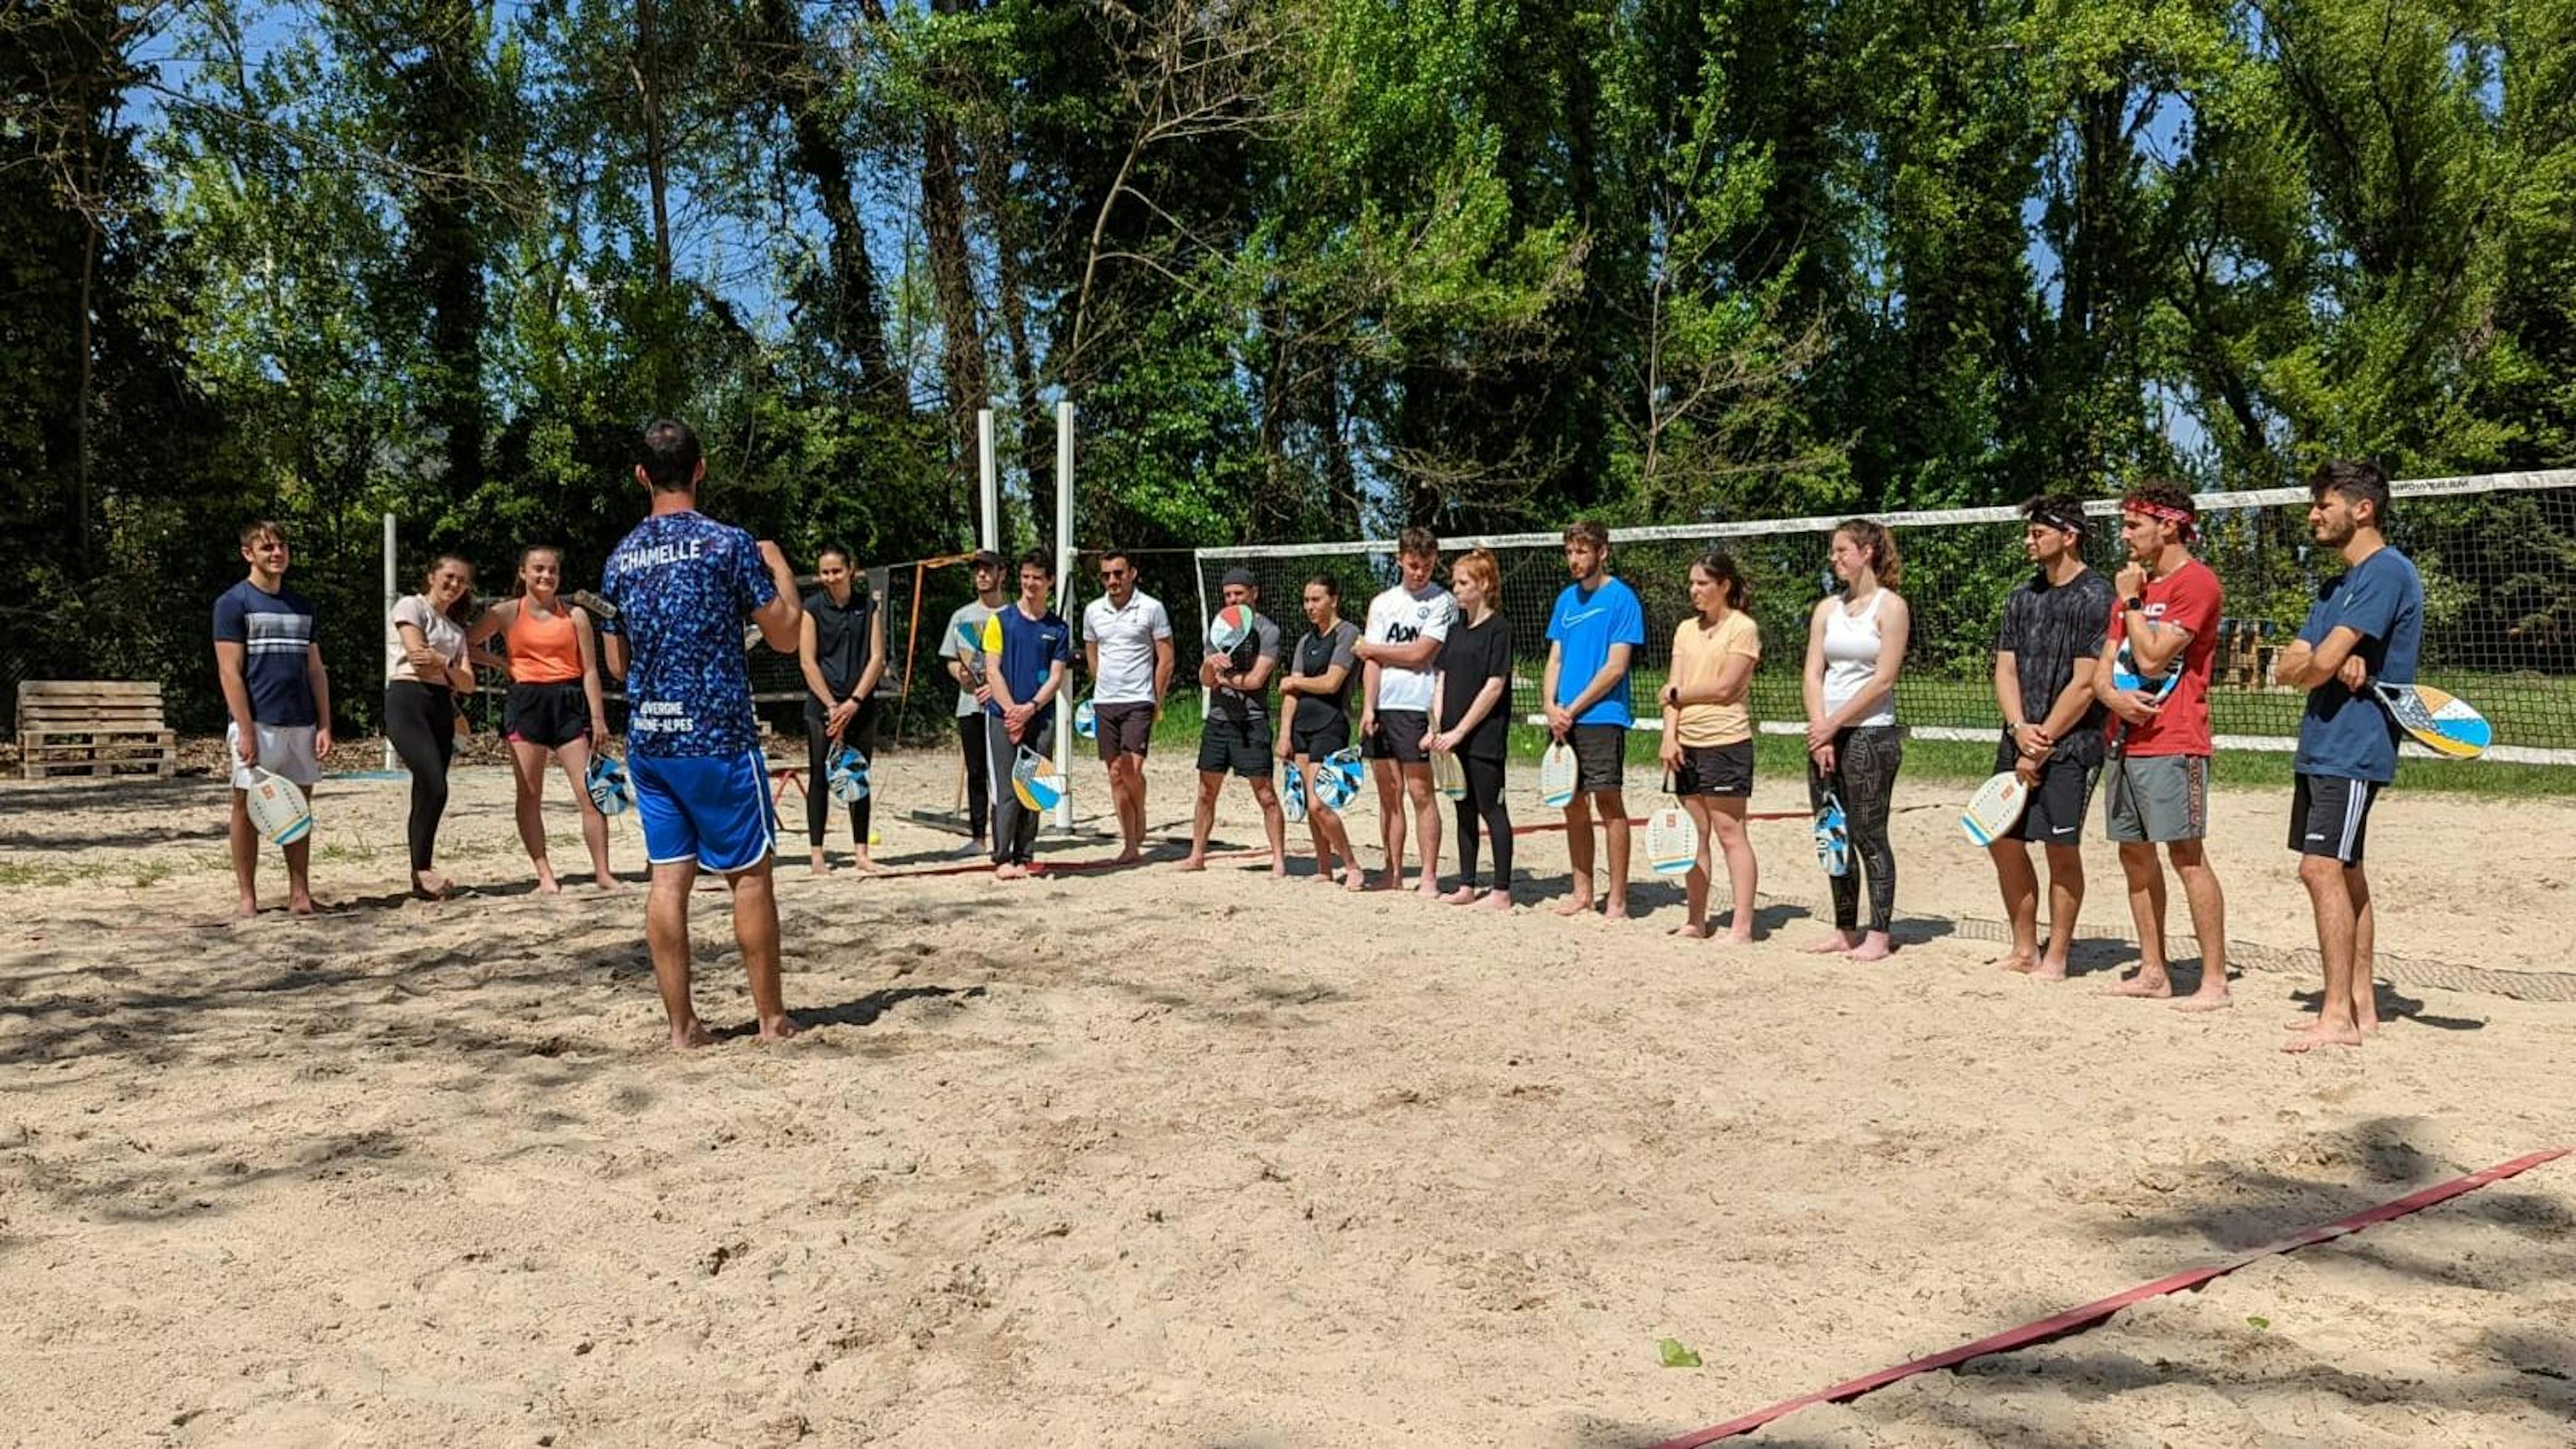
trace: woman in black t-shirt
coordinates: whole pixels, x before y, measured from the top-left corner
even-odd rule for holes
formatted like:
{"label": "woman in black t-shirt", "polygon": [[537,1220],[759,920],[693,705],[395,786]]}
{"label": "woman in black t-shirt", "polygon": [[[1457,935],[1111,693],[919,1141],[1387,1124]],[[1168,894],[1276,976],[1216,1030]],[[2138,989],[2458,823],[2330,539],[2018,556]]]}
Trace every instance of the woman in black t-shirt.
{"label": "woman in black t-shirt", "polygon": [[[804,599],[798,658],[808,696],[803,702],[809,761],[805,785],[810,867],[816,875],[830,872],[825,842],[833,803],[827,785],[830,761],[846,745],[871,762],[876,749],[877,720],[873,694],[886,666],[885,615],[844,547],[828,545],[817,558],[817,577],[821,586]],[[864,874],[878,873],[872,857],[872,798],[864,796],[848,805],[855,867]]]}
{"label": "woman in black t-shirt", "polygon": [[[1503,791],[1511,665],[1508,623],[1498,611],[1499,562],[1489,550],[1475,549],[1453,564],[1452,588],[1462,615],[1438,651],[1433,715],[1438,729],[1425,743],[1430,750],[1456,754],[1467,792],[1456,804],[1459,887],[1444,898],[1449,903],[1509,911],[1512,852],[1511,825]],[[1492,887],[1481,894],[1476,888],[1480,819],[1493,847]]]}

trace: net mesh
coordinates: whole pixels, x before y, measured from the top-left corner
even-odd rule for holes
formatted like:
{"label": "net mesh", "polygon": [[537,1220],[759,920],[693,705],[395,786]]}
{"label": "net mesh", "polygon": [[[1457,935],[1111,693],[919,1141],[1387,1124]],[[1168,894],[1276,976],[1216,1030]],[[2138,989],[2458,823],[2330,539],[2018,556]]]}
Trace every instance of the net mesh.
{"label": "net mesh", "polygon": [[[2425,581],[2425,639],[2418,679],[2473,703],[2496,728],[2495,760],[2576,765],[2576,469],[2542,473],[2408,481],[2395,486],[2388,536],[2415,562]],[[2294,637],[2321,585],[2342,571],[2340,558],[2310,542],[2305,489],[2202,495],[2200,556],[2220,577],[2226,597],[2210,697],[2214,732],[2231,748],[2292,748],[2305,695],[2266,683],[2275,650]],[[1993,646],[2005,595],[2027,574],[2020,516],[2009,507],[1880,516],[1895,533],[1915,626],[1897,691],[1899,720],[1931,737],[1986,738],[1999,722],[1991,685]],[[1687,613],[1688,564],[1711,548],[1731,554],[1748,578],[1765,649],[1750,696],[1755,716],[1774,732],[1798,728],[1807,617],[1829,581],[1824,560],[1836,518],[1806,518],[1613,531],[1612,571],[1638,591],[1649,625],[1631,680],[1642,721],[1668,670],[1673,632]],[[1200,550],[1200,585],[1213,601],[1227,569],[1246,567],[1260,580],[1264,610],[1293,631],[1303,582],[1320,573],[1341,585],[1344,618],[1363,619],[1368,599],[1396,581],[1393,543],[1380,541]],[[1566,581],[1560,537],[1536,534],[1443,540],[1444,561],[1478,545],[1496,552],[1516,664],[1511,703],[1516,718],[1540,714],[1548,611]],[[2110,572],[2122,561],[2114,500],[2101,500],[2084,549],[2089,564]]]}

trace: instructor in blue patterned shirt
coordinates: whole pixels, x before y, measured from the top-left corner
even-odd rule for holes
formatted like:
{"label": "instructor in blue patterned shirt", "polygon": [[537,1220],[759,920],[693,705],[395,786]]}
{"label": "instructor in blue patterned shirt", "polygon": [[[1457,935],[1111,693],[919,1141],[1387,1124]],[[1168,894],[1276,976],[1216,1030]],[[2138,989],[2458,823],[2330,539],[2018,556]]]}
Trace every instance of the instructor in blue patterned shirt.
{"label": "instructor in blue patterned shirt", "polygon": [[690,894],[701,867],[724,874],[734,895],[734,922],[763,1041],[782,1040],[800,1030],[783,1008],[778,923],[772,876],[774,816],[753,708],[741,624],[748,617],[770,648],[786,654],[797,649],[802,613],[791,572],[778,546],[698,513],[695,493],[706,472],[699,441],[682,423],[661,419],[646,427],[636,480],[650,491],[650,513],[610,554],[601,591],[616,613],[601,623],[609,674],[624,679],[629,709],[629,768],[651,868],[646,935],[674,1046],[691,1049],[711,1042],[692,1005],[688,917]]}

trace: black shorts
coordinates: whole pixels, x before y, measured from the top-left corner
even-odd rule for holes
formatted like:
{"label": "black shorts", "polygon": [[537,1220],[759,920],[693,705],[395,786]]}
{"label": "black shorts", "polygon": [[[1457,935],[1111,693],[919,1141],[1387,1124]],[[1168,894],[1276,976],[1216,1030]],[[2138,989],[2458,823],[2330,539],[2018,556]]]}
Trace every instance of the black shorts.
{"label": "black shorts", "polygon": [[1755,746],[1750,738],[1729,744],[1710,746],[1684,746],[1680,763],[1673,773],[1673,793],[1680,796],[1750,797],[1755,769]]}
{"label": "black shorts", "polygon": [[1403,765],[1428,765],[1429,755],[1423,744],[1430,732],[1428,713],[1420,711],[1381,711],[1376,715],[1376,732],[1362,741],[1364,754],[1367,758],[1392,760]]}
{"label": "black shorts", "polygon": [[2363,864],[2368,816],[2382,783],[2300,773],[2296,774],[2287,845],[2301,854],[2334,858],[2351,867]]}
{"label": "black shorts", "polygon": [[[2021,817],[2001,838],[2068,848],[2080,847],[2082,822],[2101,769],[2100,762],[2082,763],[2060,751],[2042,765],[2037,785],[2031,792]],[[2008,731],[1999,743],[1995,768],[1998,773],[2014,769],[2019,759],[2018,747]]]}
{"label": "black shorts", "polygon": [[1577,760],[1576,787],[1578,794],[1618,791],[1624,784],[1624,759],[1628,730],[1625,726],[1577,724],[1571,728],[1567,738]]}
{"label": "black shorts", "polygon": [[504,735],[512,741],[554,749],[589,735],[589,709],[583,681],[577,679],[544,683],[512,683],[505,697]]}
{"label": "black shorts", "polygon": [[1302,708],[1291,729],[1291,755],[1320,761],[1346,748],[1349,744],[1350,724],[1346,715],[1337,714],[1318,724],[1311,724]]}
{"label": "black shorts", "polygon": [[1097,749],[1100,760],[1108,762],[1122,755],[1143,757],[1148,754],[1156,707],[1150,702],[1094,704]]}
{"label": "black shorts", "polygon": [[1247,778],[1267,778],[1272,772],[1273,733],[1268,718],[1240,719],[1216,714],[1205,721],[1197,765],[1201,773],[1232,773]]}

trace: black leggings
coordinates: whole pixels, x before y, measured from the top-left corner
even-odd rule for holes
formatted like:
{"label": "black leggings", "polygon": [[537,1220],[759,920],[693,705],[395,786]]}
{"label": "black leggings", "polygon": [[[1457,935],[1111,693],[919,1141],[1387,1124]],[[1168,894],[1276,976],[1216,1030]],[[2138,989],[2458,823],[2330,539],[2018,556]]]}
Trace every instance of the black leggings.
{"label": "black leggings", "polygon": [[387,736],[412,778],[407,837],[411,868],[416,873],[431,869],[437,830],[448,800],[448,771],[455,749],[455,693],[446,686],[396,679],[387,686],[384,727]]}
{"label": "black leggings", "polygon": [[1461,887],[1474,887],[1479,855],[1478,823],[1480,819],[1492,840],[1493,867],[1492,889],[1509,891],[1513,856],[1512,828],[1504,792],[1504,766],[1502,760],[1460,755],[1459,760],[1467,794],[1454,802]]}
{"label": "black leggings", "polygon": [[[862,701],[837,745],[828,739],[824,707],[809,696],[804,710],[809,762],[805,788],[809,846],[820,849],[824,844],[832,803],[827,784],[830,757],[843,745],[853,746],[872,762],[876,747],[876,708],[873,699]],[[848,805],[855,844],[864,847],[870,836],[872,794]]]}
{"label": "black leggings", "polygon": [[1892,919],[1895,890],[1895,866],[1889,831],[1893,787],[1903,758],[1900,726],[1847,726],[1835,738],[1836,767],[1829,775],[1819,771],[1811,755],[1808,776],[1811,808],[1822,809],[1825,791],[1832,789],[1844,809],[1854,868],[1830,881],[1836,928],[1848,932],[1859,928],[1859,897],[1865,873],[1869,900],[1869,931],[1887,932]]}
{"label": "black leggings", "polygon": [[993,762],[984,735],[984,711],[957,715],[957,748],[966,753],[966,823],[974,827],[976,840],[993,839]]}

